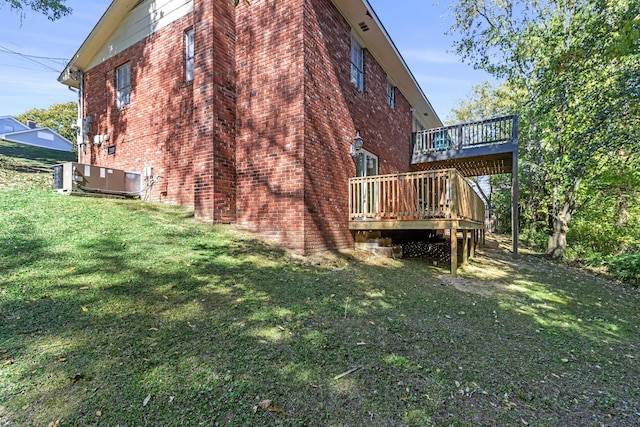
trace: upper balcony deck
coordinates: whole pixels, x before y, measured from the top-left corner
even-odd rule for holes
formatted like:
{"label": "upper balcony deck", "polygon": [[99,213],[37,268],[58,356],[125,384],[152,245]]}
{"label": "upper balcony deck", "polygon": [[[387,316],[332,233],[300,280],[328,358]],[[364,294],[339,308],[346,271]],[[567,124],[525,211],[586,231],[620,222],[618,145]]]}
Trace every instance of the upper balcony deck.
{"label": "upper balcony deck", "polygon": [[517,142],[518,128],[517,116],[506,116],[486,120],[421,131],[414,134],[414,144],[412,160],[412,165],[419,170],[430,170],[454,167],[465,177],[509,173],[513,172],[518,146]]}

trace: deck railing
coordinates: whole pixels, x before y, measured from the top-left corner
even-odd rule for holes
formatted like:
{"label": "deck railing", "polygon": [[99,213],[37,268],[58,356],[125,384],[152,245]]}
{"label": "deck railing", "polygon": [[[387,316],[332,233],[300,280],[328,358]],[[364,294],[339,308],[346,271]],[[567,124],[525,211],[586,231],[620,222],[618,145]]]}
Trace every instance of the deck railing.
{"label": "deck railing", "polygon": [[468,148],[478,147],[490,145],[510,143],[516,140],[517,136],[517,116],[506,116],[497,118],[445,127],[426,130],[415,133],[414,156],[418,155],[420,156],[450,150],[462,150]]}
{"label": "deck railing", "polygon": [[350,178],[349,183],[349,220],[397,220],[464,219],[483,223],[485,213],[484,204],[481,199],[461,175],[454,169],[439,170],[379,176]]}

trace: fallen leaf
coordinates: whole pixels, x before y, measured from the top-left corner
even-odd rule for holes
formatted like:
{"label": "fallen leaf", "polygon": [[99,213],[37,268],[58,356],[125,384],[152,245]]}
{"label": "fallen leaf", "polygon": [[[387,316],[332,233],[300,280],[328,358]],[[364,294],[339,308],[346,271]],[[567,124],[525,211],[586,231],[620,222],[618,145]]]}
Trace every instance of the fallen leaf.
{"label": "fallen leaf", "polygon": [[158,328],[152,327],[148,329],[151,331],[158,331]]}
{"label": "fallen leaf", "polygon": [[82,311],[86,312],[90,310],[85,306],[80,307],[82,308]]}
{"label": "fallen leaf", "polygon": [[27,404],[25,405],[21,408],[24,412],[25,411],[28,409],[29,405]]}
{"label": "fallen leaf", "polygon": [[151,398],[151,397],[150,393],[144,400],[142,406],[145,407],[147,405]]}
{"label": "fallen leaf", "polygon": [[97,417],[101,417],[102,415],[102,413],[99,409],[98,412],[97,410],[95,414],[96,416]]}
{"label": "fallen leaf", "polygon": [[82,286],[84,287],[80,287],[79,290],[88,290],[90,289],[89,286]]}
{"label": "fallen leaf", "polygon": [[175,398],[175,396],[170,396],[169,399],[169,403],[172,403]]}
{"label": "fallen leaf", "polygon": [[197,328],[196,327],[196,325],[194,324],[190,324],[192,323],[188,322],[188,326],[192,328],[193,329]]}
{"label": "fallen leaf", "polygon": [[275,326],[281,331],[285,331],[285,328],[283,326],[279,325]]}
{"label": "fallen leaf", "polygon": [[48,427],[58,427],[59,422],[59,418],[58,420],[53,421],[48,424]]}
{"label": "fallen leaf", "polygon": [[57,359],[61,362],[64,362],[68,359],[65,357],[60,357]]}
{"label": "fallen leaf", "polygon": [[263,400],[257,405],[261,408],[265,410],[268,410],[272,402],[272,400]]}
{"label": "fallen leaf", "polygon": [[277,413],[281,412],[281,409],[277,407],[273,406],[270,406],[266,409],[270,412],[279,412]]}

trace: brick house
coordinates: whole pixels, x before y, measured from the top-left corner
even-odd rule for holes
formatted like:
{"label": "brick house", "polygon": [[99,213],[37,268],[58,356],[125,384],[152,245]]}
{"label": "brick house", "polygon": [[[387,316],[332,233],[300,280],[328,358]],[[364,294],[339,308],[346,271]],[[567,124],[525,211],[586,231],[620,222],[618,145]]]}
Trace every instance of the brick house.
{"label": "brick house", "polygon": [[[411,164],[413,132],[443,126],[372,9],[366,0],[254,0],[235,8],[230,0],[114,0],[58,79],[64,84],[78,89],[80,129],[79,162],[139,172],[154,170],[149,200],[192,206],[196,217],[212,223],[233,223],[272,237],[300,252],[353,247],[354,238],[349,226],[348,181],[354,176],[403,173],[415,169]],[[357,134],[363,139],[362,150],[351,151]]]}

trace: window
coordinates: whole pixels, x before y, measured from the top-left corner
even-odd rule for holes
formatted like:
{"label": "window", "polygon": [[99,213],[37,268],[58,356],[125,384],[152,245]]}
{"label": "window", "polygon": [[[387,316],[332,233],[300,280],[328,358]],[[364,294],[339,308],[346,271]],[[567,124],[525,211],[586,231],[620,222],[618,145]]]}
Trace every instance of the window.
{"label": "window", "polygon": [[387,81],[387,86],[386,90],[387,94],[387,104],[393,109],[395,109],[395,86],[389,81]]}
{"label": "window", "polygon": [[[379,182],[361,182],[358,191],[360,199],[359,203],[359,208],[363,214],[374,214],[379,211],[379,199],[380,187]],[[370,152],[364,150],[356,156],[356,176],[361,177],[366,177],[378,175],[378,157]]]}
{"label": "window", "polygon": [[361,150],[363,151],[357,155],[356,160],[356,176],[360,177],[373,176],[378,175],[378,157],[375,155],[365,150]]}
{"label": "window", "polygon": [[126,63],[116,69],[116,104],[118,108],[122,108],[130,103],[130,93],[131,89],[130,82],[130,63]]}
{"label": "window", "polygon": [[364,88],[364,49],[352,35],[351,42],[351,83],[357,88],[362,92]]}
{"label": "window", "polygon": [[185,68],[185,81],[192,81],[194,78],[194,33],[193,28],[185,32],[185,61],[186,59]]}

